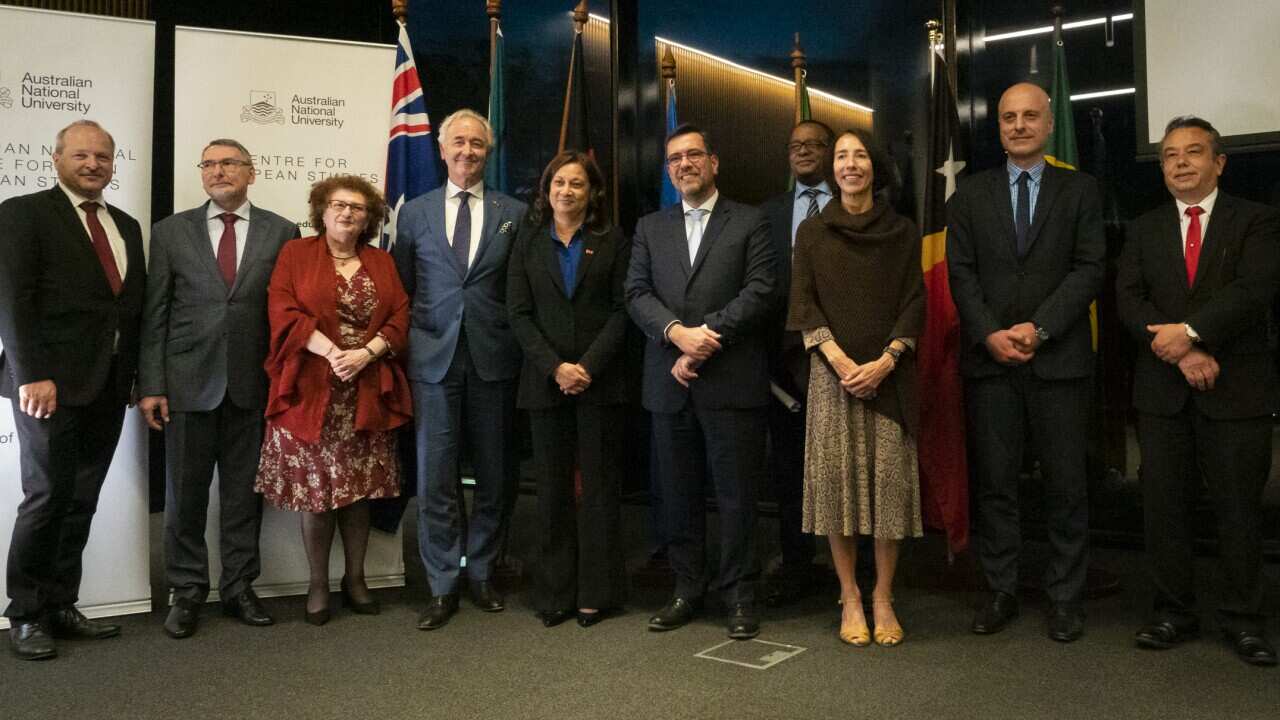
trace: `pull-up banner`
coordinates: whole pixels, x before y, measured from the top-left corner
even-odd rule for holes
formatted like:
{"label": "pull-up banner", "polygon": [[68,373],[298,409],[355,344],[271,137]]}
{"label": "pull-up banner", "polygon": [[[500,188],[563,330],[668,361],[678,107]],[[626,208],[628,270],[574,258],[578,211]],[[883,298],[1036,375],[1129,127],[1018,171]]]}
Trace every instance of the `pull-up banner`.
{"label": "pull-up banner", "polygon": [[[335,174],[357,174],[381,189],[385,170],[395,46],[177,27],[175,45],[174,208],[179,211],[203,204],[207,200],[196,165],[207,142],[218,137],[236,139],[250,151],[258,174],[249,191],[250,202],[294,220],[310,236],[308,197],[311,184]],[[297,513],[265,508],[261,538],[262,572],[254,587],[263,596],[305,593],[309,577]],[[371,587],[403,585],[402,537],[373,532],[369,542],[366,572]],[[219,572],[217,488],[211,491],[207,534],[213,588]],[[342,568],[340,543],[335,543],[331,577],[336,584]]]}
{"label": "pull-up banner", "polygon": [[[112,134],[116,143],[115,173],[104,198],[139,220],[145,235],[149,232],[152,164],[154,23],[0,6],[0,200],[53,188],[57,180],[52,159],[56,132],[74,120],[94,119]],[[127,411],[123,431],[102,491],[86,549],[79,605],[86,615],[96,617],[150,611],[146,429],[138,413]],[[2,587],[17,508],[23,497],[19,468],[19,449],[10,402],[0,404],[0,583]]]}

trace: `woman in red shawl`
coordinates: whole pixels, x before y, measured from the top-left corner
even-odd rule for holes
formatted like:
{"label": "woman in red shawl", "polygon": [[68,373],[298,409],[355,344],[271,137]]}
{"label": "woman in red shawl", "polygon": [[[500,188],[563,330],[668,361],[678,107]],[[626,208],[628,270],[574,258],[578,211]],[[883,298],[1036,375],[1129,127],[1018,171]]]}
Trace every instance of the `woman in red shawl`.
{"label": "woman in red shawl", "polygon": [[302,513],[302,533],[311,572],[305,618],[318,626],[329,620],[329,558],[335,527],[341,532],[346,566],[341,586],[347,605],[357,613],[376,614],[379,610],[364,580],[364,564],[369,528],[368,499],[397,496],[400,486],[394,429],[411,420],[412,404],[408,383],[398,356],[406,347],[409,301],[389,254],[369,245],[388,209],[375,187],[357,176],[335,176],[314,184],[310,195],[311,223],[320,235],[290,241],[281,251],[269,285],[268,306],[272,337],[266,368],[270,378],[266,434],[255,488],[275,507]]}

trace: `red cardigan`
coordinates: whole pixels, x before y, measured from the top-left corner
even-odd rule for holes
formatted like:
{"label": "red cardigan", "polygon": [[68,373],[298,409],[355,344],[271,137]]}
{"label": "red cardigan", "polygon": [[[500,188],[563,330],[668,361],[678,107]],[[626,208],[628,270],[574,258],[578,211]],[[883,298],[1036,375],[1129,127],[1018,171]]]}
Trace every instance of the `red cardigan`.
{"label": "red cardigan", "polygon": [[[271,333],[269,353],[264,366],[271,381],[266,416],[305,442],[317,442],[329,401],[331,368],[327,360],[305,349],[311,335],[316,329],[334,341],[339,337],[336,272],[323,236],[294,239],[281,248],[268,288],[268,309]],[[389,253],[363,244],[356,250],[377,291],[378,303],[363,342],[367,343],[380,331],[391,351],[369,365],[352,381],[357,383],[356,430],[385,431],[403,425],[412,418],[412,400],[401,357],[406,347],[409,318],[409,301]]]}

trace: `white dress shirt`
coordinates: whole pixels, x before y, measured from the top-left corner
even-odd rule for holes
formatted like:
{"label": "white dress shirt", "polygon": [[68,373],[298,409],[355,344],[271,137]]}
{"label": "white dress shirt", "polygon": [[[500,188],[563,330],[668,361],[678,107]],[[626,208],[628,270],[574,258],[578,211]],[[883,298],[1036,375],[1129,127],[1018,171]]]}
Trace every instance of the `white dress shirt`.
{"label": "white dress shirt", "polygon": [[[1207,234],[1208,226],[1219,190],[1215,188],[1212,192],[1195,205],[1200,207],[1203,211],[1199,217],[1201,229],[1201,246],[1203,250],[1203,242]],[[1187,235],[1191,218],[1185,211],[1193,205],[1175,199],[1180,221],[1180,228],[1184,257],[1186,250]]]}
{"label": "white dress shirt", "polygon": [[[471,234],[467,266],[469,267],[474,261],[481,241],[484,218],[484,186],[481,180],[465,190],[471,194],[468,200],[471,219]],[[447,240],[452,247],[455,226],[460,203],[458,194],[464,190],[448,180],[446,187],[445,212],[445,228]]]}
{"label": "white dress shirt", "polygon": [[[246,242],[250,211],[250,204],[248,199],[232,212],[238,217],[233,227],[236,237],[236,269],[240,268]],[[207,227],[213,252],[216,259],[224,227],[224,222],[220,216],[226,211],[214,202],[210,201],[207,206]]]}
{"label": "white dress shirt", "polygon": [[684,213],[684,217],[686,234],[686,241],[690,238],[693,229],[694,221],[688,211],[700,208],[707,211],[702,220],[703,230],[704,234],[712,212],[718,199],[718,188],[702,205],[698,206],[691,205],[687,199],[682,199],[682,209]]}
{"label": "white dress shirt", "polygon": [[[98,219],[104,230],[122,282],[127,277],[127,252],[124,240],[110,213],[107,209],[105,200],[101,198],[91,201],[97,203],[101,208],[96,214]],[[59,181],[58,185],[66,195],[73,206],[89,240],[93,242],[87,221],[87,213],[79,206],[84,202],[91,200],[75,192]]]}

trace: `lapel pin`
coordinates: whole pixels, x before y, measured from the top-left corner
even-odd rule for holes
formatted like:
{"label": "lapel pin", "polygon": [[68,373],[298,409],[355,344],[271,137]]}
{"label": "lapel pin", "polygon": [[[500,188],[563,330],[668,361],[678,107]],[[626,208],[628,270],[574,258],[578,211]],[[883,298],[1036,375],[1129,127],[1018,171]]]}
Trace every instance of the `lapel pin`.
{"label": "lapel pin", "polygon": [[594,253],[593,249],[588,248],[584,250],[584,254],[589,255],[595,254]]}

